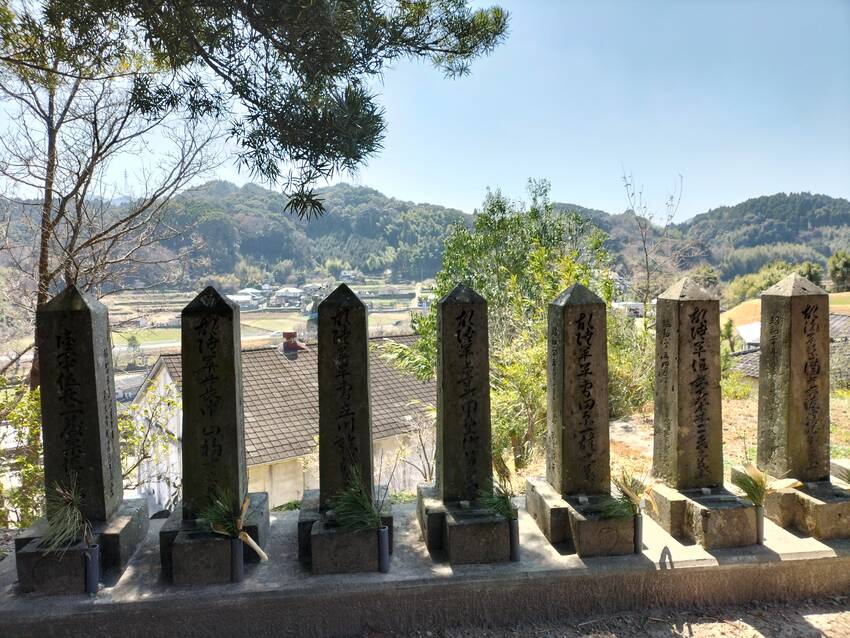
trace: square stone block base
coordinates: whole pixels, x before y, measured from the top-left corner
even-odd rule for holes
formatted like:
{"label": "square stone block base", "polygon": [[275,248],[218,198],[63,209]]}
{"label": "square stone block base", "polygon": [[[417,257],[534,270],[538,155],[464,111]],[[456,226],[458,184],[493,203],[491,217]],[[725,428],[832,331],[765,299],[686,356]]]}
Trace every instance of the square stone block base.
{"label": "square stone block base", "polygon": [[488,509],[478,508],[463,508],[458,504],[446,503],[435,497],[435,487],[419,485],[417,492],[417,514],[424,539],[429,550],[444,550],[452,565],[506,562],[510,561],[510,526],[508,520]]}
{"label": "square stone block base", "polygon": [[[178,535],[182,531],[192,532],[199,531],[206,531],[198,529],[198,522],[193,520],[184,520],[182,514],[182,503],[177,502],[171,514],[160,530],[160,562],[163,573],[168,579],[172,578],[173,557],[172,552],[173,545]],[[244,525],[244,529],[261,548],[265,548],[269,537],[269,507],[268,494],[264,492],[248,493],[249,501],[249,506]],[[244,549],[244,562],[259,562],[259,556],[245,544]]]}
{"label": "square stone block base", "polygon": [[377,530],[373,529],[353,531],[343,530],[338,527],[328,525],[322,521],[318,521],[311,528],[310,548],[311,556],[311,570],[313,574],[328,574],[378,571],[379,566],[378,557],[379,550]]}
{"label": "square stone block base", "polygon": [[653,491],[658,509],[657,513],[650,509],[648,513],[664,529],[676,539],[697,543],[708,549],[739,547],[757,544],[757,534],[755,508],[748,502],[721,488],[678,490],[666,485],[656,485]]}
{"label": "square stone block base", "polygon": [[526,508],[536,522],[546,538],[553,544],[567,543],[574,552],[582,557],[629,554],[634,552],[634,517],[618,518],[602,518],[600,505],[605,496],[594,495],[587,497],[587,502],[583,502],[577,497],[562,498],[544,478],[533,478],[526,481]]}
{"label": "square stone block base", "polygon": [[[62,555],[43,555],[39,545],[47,527],[47,518],[41,518],[32,526],[17,536],[15,540],[16,563],[21,591],[54,594],[85,593],[85,546],[82,542],[70,548]],[[93,540],[100,546],[101,577],[117,578],[123,571],[132,556],[147,534],[149,523],[147,502],[143,499],[130,499],[123,502],[108,521],[92,523]]]}
{"label": "square stone block base", "polygon": [[172,558],[172,580],[175,585],[204,585],[226,583],[232,581],[231,552],[231,538],[205,531],[184,531],[177,534],[172,544],[171,554]]}
{"label": "square stone block base", "polygon": [[[320,509],[320,497],[319,490],[305,490],[300,507],[297,527],[298,535],[298,559],[306,566],[310,566],[312,555],[312,532],[314,525],[322,520]],[[393,529],[394,529],[391,503],[387,500],[381,513],[381,521],[383,525],[388,527],[390,555],[393,553]],[[379,500],[380,495],[386,490],[386,486],[375,486],[375,499]],[[372,571],[370,570],[352,570],[356,571]],[[313,573],[319,573],[314,568]]]}
{"label": "square stone block base", "polygon": [[765,515],[782,527],[793,528],[802,533],[820,540],[850,538],[850,491],[828,481],[807,484],[798,489],[791,489],[769,495],[765,501]]}

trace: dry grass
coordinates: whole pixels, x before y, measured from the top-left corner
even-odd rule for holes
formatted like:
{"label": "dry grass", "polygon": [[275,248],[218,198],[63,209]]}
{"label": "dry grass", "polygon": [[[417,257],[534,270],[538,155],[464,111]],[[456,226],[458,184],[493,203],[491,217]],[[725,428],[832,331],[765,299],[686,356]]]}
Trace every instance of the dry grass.
{"label": "dry grass", "polygon": [[[726,468],[749,460],[754,461],[756,453],[758,404],[757,392],[746,400],[723,400],[723,429],[724,463]],[[611,430],[611,446],[612,466],[622,465],[634,472],[647,471],[651,465],[652,421],[652,406],[648,404],[643,411],[621,422],[613,422]],[[850,392],[831,395],[831,454],[833,458],[850,457]]]}

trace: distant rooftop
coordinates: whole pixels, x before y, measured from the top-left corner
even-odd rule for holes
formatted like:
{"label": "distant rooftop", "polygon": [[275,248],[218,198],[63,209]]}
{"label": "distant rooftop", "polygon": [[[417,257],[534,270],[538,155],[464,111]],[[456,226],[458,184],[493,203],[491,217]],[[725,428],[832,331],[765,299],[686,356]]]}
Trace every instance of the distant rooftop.
{"label": "distant rooftop", "polygon": [[[253,465],[274,462],[307,454],[314,450],[318,433],[317,348],[313,345],[290,359],[274,347],[242,349],[243,390],[247,463]],[[424,409],[424,404],[436,404],[436,387],[434,382],[420,382],[411,375],[402,372],[383,360],[375,348],[370,348],[370,372],[372,401],[373,438],[378,439],[409,432]],[[161,355],[148,376],[152,380],[164,366],[178,390],[182,393],[182,374],[180,353]],[[372,346],[387,338],[408,345],[416,339],[413,335],[370,338]]]}

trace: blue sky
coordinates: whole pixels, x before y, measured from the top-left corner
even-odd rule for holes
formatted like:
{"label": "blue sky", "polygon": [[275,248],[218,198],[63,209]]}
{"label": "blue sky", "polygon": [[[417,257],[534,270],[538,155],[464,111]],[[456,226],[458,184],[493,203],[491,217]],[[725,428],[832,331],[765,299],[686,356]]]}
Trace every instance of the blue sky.
{"label": "blue sky", "polygon": [[489,57],[475,63],[469,77],[448,81],[426,63],[402,62],[386,73],[380,88],[389,123],[384,150],[358,175],[358,182],[399,198],[443,204],[470,212],[481,203],[486,187],[500,188],[512,197],[522,198],[527,177],[549,178],[554,199],[614,212],[626,207],[621,180],[623,168],[644,185],[650,204],[659,209],[680,173],[685,180],[679,219],[757,195],[803,190],[850,198],[850,0],[814,0],[790,2],[772,0],[646,1],[501,0],[512,16],[509,39]]}

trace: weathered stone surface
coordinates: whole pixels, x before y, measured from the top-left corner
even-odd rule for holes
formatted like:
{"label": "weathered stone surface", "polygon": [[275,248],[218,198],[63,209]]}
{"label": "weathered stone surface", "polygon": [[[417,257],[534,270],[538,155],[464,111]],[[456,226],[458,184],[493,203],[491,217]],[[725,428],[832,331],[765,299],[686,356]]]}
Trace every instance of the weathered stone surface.
{"label": "weathered stone surface", "polygon": [[758,465],[773,476],[789,476],[805,482],[828,480],[830,472],[829,445],[829,309],[828,293],[797,274],[792,274],[761,294],[761,344],[759,388],[758,445]]}
{"label": "weathered stone surface", "polygon": [[571,537],[570,522],[567,502],[555,490],[548,481],[541,478],[531,478],[526,480],[526,509],[550,543],[555,544],[569,542]]}
{"label": "weathered stone surface", "polygon": [[100,546],[102,565],[104,572],[121,572],[126,566],[136,550],[146,537],[149,527],[149,513],[146,499],[130,499],[124,501],[106,523],[95,527],[94,532]]}
{"label": "weathered stone surface", "polygon": [[658,297],[656,313],[656,364],[653,474],[677,489],[721,486],[723,481],[720,375],[719,301],[685,277]]}
{"label": "weathered stone surface", "polygon": [[80,594],[85,592],[85,579],[86,573],[85,558],[86,544],[82,541],[70,547],[62,554],[52,553],[45,556],[39,546],[38,540],[34,540],[16,551],[16,565],[20,590],[25,593],[36,592],[42,594]]}
{"label": "weathered stone surface", "polygon": [[795,519],[795,527],[799,530],[820,540],[844,538],[850,538],[850,494],[848,490],[837,487],[828,481],[808,484],[797,490],[797,498],[798,508]]}
{"label": "weathered stone surface", "polygon": [[677,540],[697,543],[708,549],[745,546],[757,543],[755,509],[748,501],[739,498],[724,488],[712,488],[705,493],[700,489],[692,489],[680,491],[665,485],[655,485],[654,496],[657,506],[657,512],[650,510],[646,511],[658,524]]}
{"label": "weathered stone surface", "polygon": [[247,490],[247,475],[244,445],[241,356],[239,307],[212,287],[207,287],[181,311],[183,424],[182,431],[182,483],[184,519],[196,519],[208,502],[210,495],[219,492],[241,501]]}
{"label": "weathered stone surface", "polygon": [[843,487],[825,481],[806,484],[803,488],[784,490],[780,493],[769,494],[765,502],[765,516],[782,527],[795,529],[803,534],[822,540],[850,538],[850,491]]}
{"label": "weathered stone surface", "polygon": [[635,545],[634,526],[634,517],[614,518],[604,518],[601,514],[601,496],[590,496],[587,503],[582,503],[578,497],[570,497],[566,499],[570,531],[570,541],[577,555],[583,557],[633,554]]}
{"label": "weathered stone surface", "polygon": [[690,520],[690,526],[686,526],[686,533],[691,540],[707,549],[714,549],[747,546],[757,543],[756,517],[755,508],[750,504],[721,489],[717,489],[710,495],[689,494],[686,521]]}
{"label": "weathered stone surface", "polygon": [[39,306],[36,315],[36,340],[40,358],[42,423],[45,484],[46,490],[51,491],[58,485],[68,488],[73,479],[82,497],[82,514],[92,522],[107,520],[120,504],[123,495],[108,315],[106,306],[71,285],[49,302]]}
{"label": "weathered stone surface", "polygon": [[351,573],[369,571],[378,571],[378,533],[376,529],[349,531],[327,525],[324,521],[318,521],[311,528],[311,570],[313,574]]}
{"label": "weathered stone surface", "polygon": [[302,563],[309,564],[311,557],[311,537],[313,525],[321,519],[319,499],[319,490],[315,489],[313,490],[305,490],[303,496],[299,510],[297,526],[298,546],[298,558]]}
{"label": "weathered stone surface", "polygon": [[231,543],[229,538],[206,531],[182,531],[177,534],[172,547],[173,573],[173,584],[178,585],[205,585],[231,582]]}
{"label": "weathered stone surface", "polygon": [[840,459],[832,459],[830,462],[830,472],[832,477],[837,477],[839,481],[846,484],[850,483],[850,459],[844,458]]}
{"label": "weathered stone surface", "polygon": [[492,464],[489,377],[488,327],[486,300],[468,287],[460,285],[438,302],[437,346],[438,350],[437,375],[437,493],[444,501],[477,500],[481,491],[489,489],[492,483]]}
{"label": "weathered stone surface", "polygon": [[665,530],[676,539],[688,538],[689,534],[686,530],[686,518],[688,507],[687,499],[678,491],[663,484],[656,484],[653,491],[657,509],[648,508],[647,513]]}
{"label": "weathered stone surface", "polygon": [[508,520],[485,509],[473,509],[465,510],[449,504],[445,517],[445,530],[444,545],[451,565],[505,562],[510,561],[510,533]]}
{"label": "weathered stone surface", "polygon": [[446,509],[443,502],[437,495],[436,486],[421,484],[417,486],[417,516],[423,539],[429,551],[439,550],[443,549],[443,538]]}
{"label": "weathered stone surface", "polygon": [[[123,502],[108,521],[92,523],[92,534],[96,543],[100,545],[100,557],[104,572],[122,571],[146,536],[149,525],[149,517],[146,499],[130,499]],[[32,541],[39,541],[46,531],[47,519],[42,517],[15,538],[15,548],[16,552]]]}
{"label": "weathered stone surface", "polygon": [[[182,531],[187,531],[191,532],[199,530],[198,522],[193,519],[183,519],[183,507],[178,503],[159,531],[160,553],[160,559],[162,570],[167,578],[171,578],[173,561],[172,552],[173,544],[178,534]],[[244,529],[261,548],[266,548],[270,531],[268,494],[264,492],[248,493],[249,501],[249,506],[244,524]],[[244,558],[246,562],[259,562],[259,556],[252,550],[245,545],[244,550]]]}
{"label": "weathered stone surface", "polygon": [[[319,503],[319,490],[305,490],[300,508],[297,527],[298,533],[298,559],[305,564],[309,564],[312,558],[311,543],[312,529],[315,523],[323,519]],[[381,524],[388,527],[389,552],[393,553],[394,528],[391,503],[386,501],[381,513]],[[375,486],[375,499],[377,503],[380,495],[387,486]]]}
{"label": "weathered stone surface", "polygon": [[331,500],[348,484],[352,468],[357,467],[366,488],[372,490],[373,481],[367,310],[364,305],[348,286],[342,284],[318,306],[318,320],[319,447],[320,503],[323,512]]}
{"label": "weathered stone surface", "polygon": [[610,492],[610,468],[608,419],[606,309],[604,301],[584,286],[575,283],[548,306],[548,408],[547,479],[564,496],[575,494],[606,494]]}

